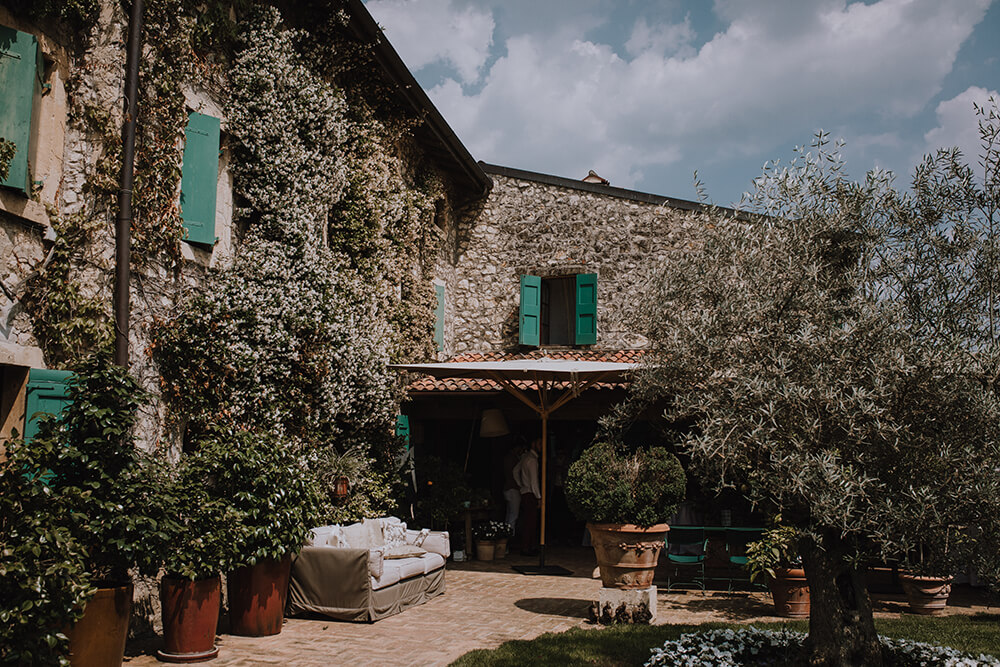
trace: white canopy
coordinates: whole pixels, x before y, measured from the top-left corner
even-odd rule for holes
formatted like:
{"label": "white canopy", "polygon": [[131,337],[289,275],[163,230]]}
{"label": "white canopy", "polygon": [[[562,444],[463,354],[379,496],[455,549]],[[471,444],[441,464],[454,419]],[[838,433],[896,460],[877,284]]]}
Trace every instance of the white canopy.
{"label": "white canopy", "polygon": [[560,382],[576,382],[597,377],[594,381],[611,382],[621,381],[637,364],[570,360],[544,357],[537,359],[520,359],[500,361],[462,362],[418,364],[398,364],[391,367],[426,374],[438,378],[448,377],[459,378],[482,378],[495,379],[498,375],[509,380],[518,380]]}
{"label": "white canopy", "polygon": [[[547,465],[547,422],[549,414],[567,403],[587,388],[598,382],[622,382],[630,372],[639,365],[631,363],[599,362],[544,358],[536,359],[520,359],[500,361],[465,362],[414,364],[395,364],[393,368],[432,376],[436,378],[468,378],[493,380],[540,415],[542,444],[540,553],[538,569],[529,573],[547,573],[550,568],[545,567],[546,489]],[[536,401],[517,385],[526,381],[534,384],[538,395]],[[564,386],[563,392],[553,401],[549,394],[556,384]]]}

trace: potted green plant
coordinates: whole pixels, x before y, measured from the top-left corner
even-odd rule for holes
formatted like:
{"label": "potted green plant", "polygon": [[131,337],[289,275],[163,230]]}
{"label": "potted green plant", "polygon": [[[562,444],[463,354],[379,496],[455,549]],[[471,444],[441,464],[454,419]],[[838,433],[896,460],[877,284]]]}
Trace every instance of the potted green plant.
{"label": "potted green plant", "polygon": [[87,602],[82,616],[69,630],[69,647],[75,663],[122,660],[133,594],[130,572],[154,573],[162,545],[158,528],[166,518],[157,499],[159,488],[150,482],[151,466],[135,445],[133,434],[138,408],[148,397],[126,370],[97,354],[80,365],[66,383],[68,402],[59,414],[40,418],[39,430],[30,443],[21,446],[34,452],[31,474],[48,487],[51,498],[46,510],[59,517],[84,555],[86,578],[96,589]]}
{"label": "potted green plant", "polygon": [[[948,570],[948,565],[932,557],[931,552],[922,542],[907,555],[904,568],[899,574],[898,578],[906,596],[911,611],[917,614],[934,616],[943,615],[951,592],[953,577],[940,574]],[[941,543],[949,544],[947,537],[942,537]],[[944,554],[936,554],[938,559]],[[954,542],[953,536],[950,542]]]}
{"label": "potted green plant", "polygon": [[196,447],[194,451],[184,455],[177,465],[164,464],[164,473],[162,502],[173,518],[162,530],[168,534],[172,548],[164,552],[162,567],[165,573],[159,582],[164,645],[157,653],[158,660],[168,662],[198,662],[214,659],[218,654],[215,638],[221,606],[221,588],[220,573],[230,570],[239,562],[239,514],[233,510],[232,498],[225,496],[215,481],[220,470],[220,453],[216,447]]}
{"label": "potted green plant", "polygon": [[677,458],[663,447],[637,448],[631,451],[604,441],[587,448],[578,460],[570,466],[566,481],[566,498],[571,511],[580,519],[587,522],[600,569],[603,586],[607,588],[648,588],[652,583],[655,568],[669,527],[666,523],[685,494],[685,474]]}
{"label": "potted green plant", "polygon": [[275,635],[281,631],[292,558],[302,547],[311,526],[318,524],[320,502],[319,485],[314,483],[296,446],[263,430],[244,430],[231,427],[214,427],[197,440],[199,451],[213,462],[212,484],[216,495],[228,499],[228,510],[232,512],[239,527],[234,544],[237,559],[226,577],[231,632],[238,635],[251,636]]}
{"label": "potted green plant", "polygon": [[473,529],[473,535],[476,542],[477,556],[478,560],[490,561],[496,557],[496,550],[497,542],[501,537],[507,535],[508,527],[506,523],[499,521],[490,520],[478,522]]}
{"label": "potted green plant", "polygon": [[13,664],[59,664],[69,653],[69,641],[65,630],[82,616],[86,603],[95,594],[86,567],[86,554],[60,512],[54,511],[52,488],[41,475],[25,473],[40,469],[36,448],[24,446],[20,439],[6,442],[6,459],[0,458],[0,544],[4,545],[0,552],[0,655]]}
{"label": "potted green plant", "polygon": [[796,618],[808,617],[810,612],[810,596],[808,584],[798,551],[797,545],[799,537],[797,531],[789,526],[777,525],[770,529],[763,531],[761,539],[747,544],[746,551],[747,567],[752,583],[765,578],[771,593],[776,613],[780,616]]}

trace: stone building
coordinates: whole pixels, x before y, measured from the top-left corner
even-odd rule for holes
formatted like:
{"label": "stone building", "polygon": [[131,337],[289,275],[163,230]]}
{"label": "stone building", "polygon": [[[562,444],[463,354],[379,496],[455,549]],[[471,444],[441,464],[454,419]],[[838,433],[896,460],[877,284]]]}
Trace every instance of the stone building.
{"label": "stone building", "polygon": [[[119,2],[100,0],[93,16],[68,18],[58,3],[35,3],[13,0],[0,2],[0,134],[14,149],[7,178],[0,182],[0,287],[0,439],[31,428],[34,411],[54,411],[65,401],[64,370],[84,348],[106,346],[111,332],[115,207],[125,71],[126,17]],[[168,52],[172,29],[188,36],[217,3],[206,3],[202,16],[172,15],[171,2],[147,2],[146,54],[140,76],[138,191],[165,174],[171,179],[155,213],[182,226],[177,235],[139,256],[152,213],[138,206],[133,227],[133,275],[131,287],[130,366],[148,390],[158,390],[158,373],[149,353],[151,324],[171,317],[191,294],[208,288],[210,274],[233,263],[247,230],[234,214],[234,131],[228,117],[227,53],[222,49],[191,53],[190,41],[178,52]],[[346,96],[373,110],[391,161],[387,166],[389,184],[408,192],[419,182],[435,182],[433,214],[421,220],[439,248],[454,242],[461,224],[476,214],[492,183],[422,91],[359,0],[330,3],[330,13],[345,16],[337,26],[347,65],[334,73],[317,65],[313,76],[331,80]],[[158,402],[143,415],[142,438],[147,445],[173,435],[165,431],[165,407]],[[186,122],[177,136],[167,127],[147,129],[164,118],[159,107],[177,103],[182,95]],[[410,273],[420,299],[433,304],[434,289],[420,260],[401,269]],[[156,58],[175,69],[171,99],[155,98],[163,75],[154,71]],[[287,2],[285,22],[308,31],[309,19]],[[177,173],[142,171],[155,159],[167,160]],[[165,62],[179,53],[184,63]]]}
{"label": "stone building", "polygon": [[[647,344],[636,311],[652,269],[691,244],[700,223],[697,203],[612,186],[592,171],[580,180],[480,163],[495,184],[474,226],[461,237],[452,262],[439,267],[436,282],[443,297],[440,360],[481,361],[546,357],[592,361],[639,362]],[[539,416],[491,380],[440,379],[422,378],[410,385],[410,401],[403,409],[410,417],[418,455],[435,456],[464,467],[475,485],[502,507],[500,489],[505,451],[538,435]],[[579,539],[559,492],[565,469],[597,433],[597,420],[627,395],[625,386],[598,383],[550,415],[548,433],[554,539]],[[483,412],[494,408],[503,412],[508,433],[500,436],[481,426]],[[660,437],[639,425],[632,437],[645,439]]]}
{"label": "stone building", "polygon": [[[414,79],[359,0],[330,0],[331,12],[345,15],[335,34],[292,2],[283,8],[285,22],[318,41],[334,39],[340,49],[338,71],[325,70],[318,60],[311,75],[331,81],[377,116],[387,144],[388,180],[411,193],[428,180],[437,184],[419,217],[421,248],[396,277],[396,300],[435,305],[426,348],[412,345],[407,361],[554,356],[582,359],[637,360],[646,343],[633,317],[648,271],[685,245],[695,226],[696,203],[614,187],[593,171],[578,180],[476,162]],[[9,176],[0,187],[0,284],[0,361],[2,437],[24,429],[34,408],[56,409],[64,399],[60,382],[74,344],[97,346],[109,333],[113,256],[114,201],[117,128],[121,126],[126,18],[118,2],[104,1],[92,23],[75,32],[65,18],[26,8],[21,0],[0,0],[0,40],[6,94],[0,100],[0,136],[18,144]],[[247,231],[234,185],[238,128],[230,127],[227,54],[223,48],[195,53],[161,51],[175,44],[147,44],[147,71],[157,57],[189,57],[174,94],[183,98],[184,125],[170,152],[170,131],[158,136],[179,173],[161,202],[166,221],[176,214],[184,228],[173,246],[146,253],[132,268],[131,369],[151,391],[158,388],[159,372],[149,353],[151,324],[171,316],[192,293],[208,288],[210,275],[234,262]],[[491,383],[419,380],[402,410],[411,417],[414,441],[425,452],[460,461],[479,457],[481,483],[488,487],[495,449],[471,448],[481,410],[490,406],[503,407],[516,432],[529,437],[535,417]],[[624,395],[623,387],[599,386],[552,417],[555,448],[580,449],[593,436],[597,418]],[[151,31],[187,30],[202,17],[163,18],[171,0],[150,3]],[[180,437],[166,430],[165,407],[157,402],[143,417],[145,442]],[[62,277],[73,299],[59,301],[61,311],[37,296],[38,283]],[[75,338],[61,339],[85,305],[89,314]],[[157,99],[147,94],[140,104],[140,127]]]}

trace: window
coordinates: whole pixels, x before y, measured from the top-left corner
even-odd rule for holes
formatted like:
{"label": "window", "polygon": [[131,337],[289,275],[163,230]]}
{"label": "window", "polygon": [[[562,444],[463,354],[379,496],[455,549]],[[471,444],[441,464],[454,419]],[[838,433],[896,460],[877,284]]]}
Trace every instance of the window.
{"label": "window", "polygon": [[185,146],[183,156],[180,206],[182,218],[186,232],[185,240],[197,244],[212,245],[216,242],[215,222],[220,140],[220,119],[192,111],[185,132]]}
{"label": "window", "polygon": [[441,285],[435,284],[436,304],[435,312],[434,339],[436,350],[441,353],[444,349],[444,329],[445,307],[445,286]]}
{"label": "window", "polygon": [[37,102],[42,92],[43,61],[38,41],[34,36],[0,25],[0,92],[0,137],[14,144],[15,152],[10,164],[7,178],[0,182],[1,185],[29,194],[32,189],[32,175],[29,160],[37,133]]}
{"label": "window", "polygon": [[597,293],[597,274],[578,274],[566,276],[545,278],[522,274],[520,282],[520,293],[519,344],[537,346],[587,345],[596,343]]}

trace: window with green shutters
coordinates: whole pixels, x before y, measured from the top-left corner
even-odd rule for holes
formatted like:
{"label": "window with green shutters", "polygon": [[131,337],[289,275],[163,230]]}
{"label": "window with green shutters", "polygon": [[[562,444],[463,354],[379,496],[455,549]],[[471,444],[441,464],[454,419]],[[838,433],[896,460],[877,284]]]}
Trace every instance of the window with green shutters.
{"label": "window with green shutters", "polygon": [[444,351],[444,329],[445,307],[445,287],[442,285],[435,285],[436,303],[435,313],[434,340],[437,352]]}
{"label": "window with green shutters", "polygon": [[194,244],[213,245],[216,240],[215,221],[220,139],[220,119],[193,111],[189,116],[185,134],[185,144],[183,156],[180,205],[181,215],[186,232],[185,240]]}
{"label": "window with green shutters", "polygon": [[32,151],[37,133],[37,115],[36,108],[42,91],[43,61],[38,41],[35,36],[0,25],[0,138],[14,144],[15,152],[9,166],[7,178],[0,181],[2,185],[30,195],[32,188],[32,177],[29,156]]}
{"label": "window with green shutters", "polygon": [[29,442],[38,432],[38,420],[41,415],[46,414],[58,415],[69,403],[67,382],[72,376],[72,372],[44,369],[30,369],[26,393],[24,436],[25,442]]}
{"label": "window with green shutters", "polygon": [[529,346],[590,345],[597,343],[597,274],[578,274],[566,276],[544,278],[523,274],[520,279],[520,293],[519,344]]}

